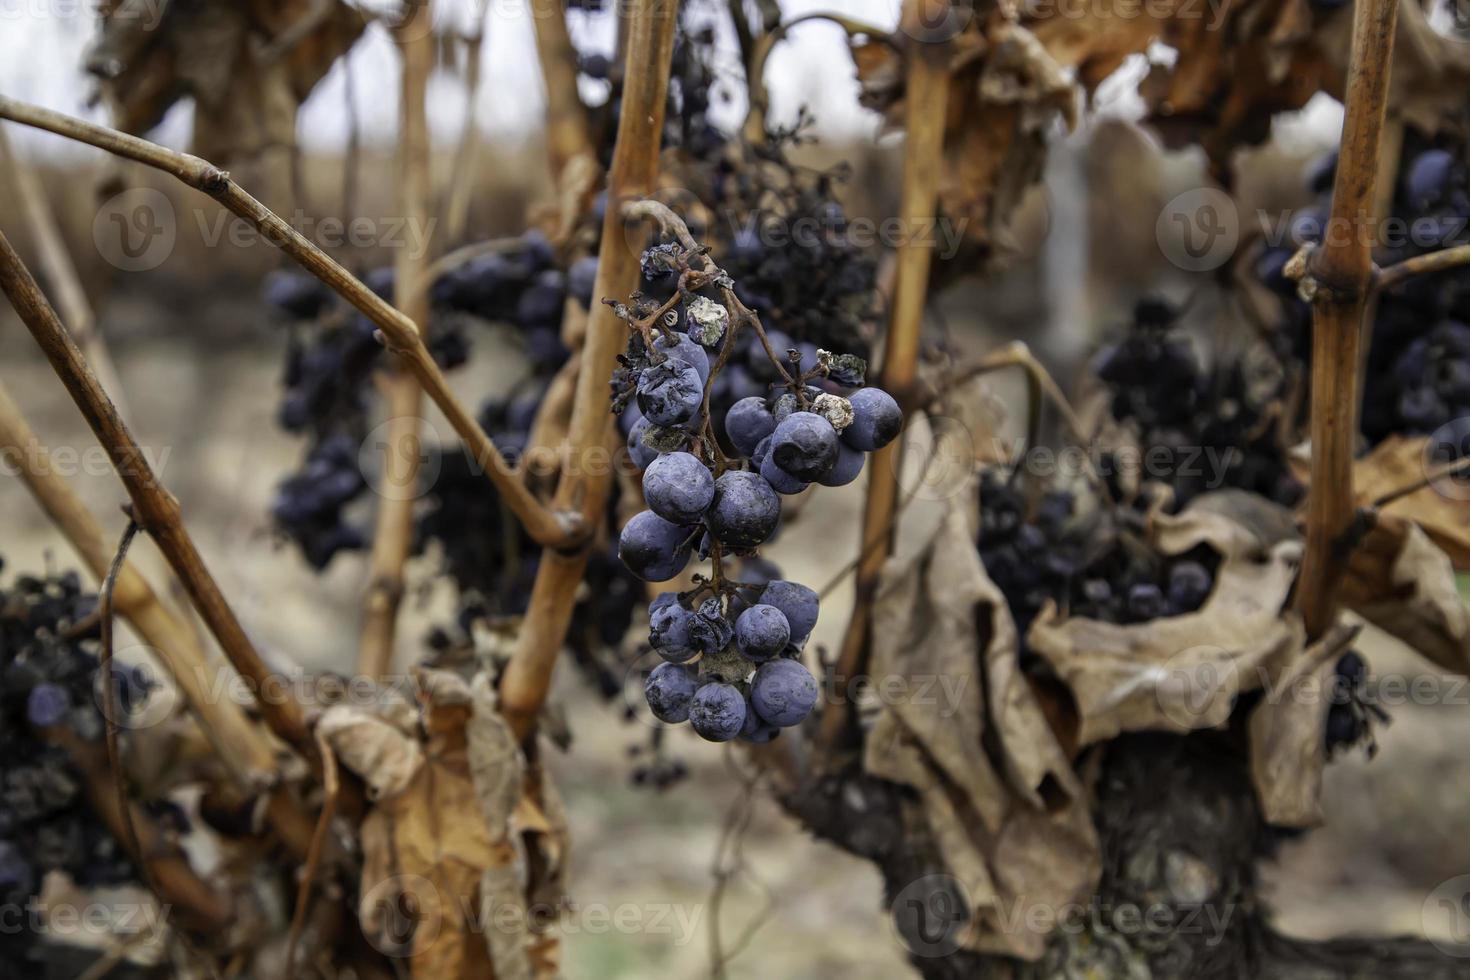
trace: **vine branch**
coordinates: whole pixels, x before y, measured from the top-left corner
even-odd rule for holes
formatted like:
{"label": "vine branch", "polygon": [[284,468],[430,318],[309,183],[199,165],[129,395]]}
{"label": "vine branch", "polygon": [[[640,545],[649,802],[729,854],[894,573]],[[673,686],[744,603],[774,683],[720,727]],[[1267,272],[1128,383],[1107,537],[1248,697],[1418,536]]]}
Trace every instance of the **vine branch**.
{"label": "vine branch", "polygon": [[167,149],[144,139],[15,100],[0,96],[0,117],[86,143],[166,172],[193,188],[207,194],[249,224],[377,325],[382,343],[399,358],[446,417],[495,488],[536,542],[563,549],[584,543],[589,530],[575,513],[549,511],[522,483],[473,416],[452,391],[430,353],[414,321],[376,295],[349,272],[232,180],[229,174],[201,158]]}
{"label": "vine branch", "polygon": [[1354,234],[1334,236],[1312,255],[1310,275],[1315,280],[1311,424],[1311,476],[1307,510],[1307,540],[1297,598],[1310,637],[1321,636],[1334,619],[1336,590],[1344,566],[1339,547],[1353,527],[1356,513],[1352,474],[1359,395],[1359,367],[1364,309],[1374,274],[1369,237],[1359,232],[1372,213],[1380,136],[1384,121],[1397,11],[1397,0],[1361,0],[1355,6],[1346,109],[1332,199],[1330,227],[1352,227]]}

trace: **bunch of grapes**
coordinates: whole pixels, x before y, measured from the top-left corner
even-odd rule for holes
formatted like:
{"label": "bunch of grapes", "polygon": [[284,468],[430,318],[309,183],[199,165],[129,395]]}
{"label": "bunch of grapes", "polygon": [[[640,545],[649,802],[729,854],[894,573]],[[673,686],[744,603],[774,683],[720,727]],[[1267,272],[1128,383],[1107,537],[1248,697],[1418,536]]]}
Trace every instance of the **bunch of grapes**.
{"label": "bunch of grapes", "polygon": [[[0,770],[0,909],[11,910],[6,923],[26,925],[28,917],[16,914],[36,894],[46,873],[60,870],[84,887],[113,885],[136,880],[135,869],[124,851],[87,805],[82,784],[66,753],[48,734],[67,729],[73,737],[94,743],[103,737],[103,720],[96,695],[97,597],[83,593],[75,572],[45,578],[18,576],[9,589],[0,589],[0,752],[7,762]],[[0,971],[13,976],[32,976],[35,968],[24,961],[36,937],[26,929],[0,929]],[[118,710],[131,712],[146,697],[147,686],[140,673],[124,668],[114,668]]]}
{"label": "bunch of grapes", "polygon": [[[1370,445],[1395,434],[1425,434],[1470,413],[1470,275],[1464,269],[1454,269],[1419,277],[1379,295],[1366,361],[1361,432]],[[1390,220],[1383,223],[1386,233],[1374,255],[1381,266],[1470,241],[1470,165],[1463,140],[1427,142],[1412,131],[1406,135]],[[1311,351],[1311,310],[1297,293],[1297,284],[1284,275],[1285,264],[1304,242],[1320,242],[1330,210],[1330,185],[1335,160],[1329,157],[1318,169],[1310,187],[1321,195],[1319,202],[1292,215],[1289,239],[1266,250],[1257,261],[1256,275],[1281,296],[1283,309],[1281,332],[1295,357],[1309,364]]]}
{"label": "bunch of grapes", "polygon": [[1219,557],[1205,545],[1175,558],[1160,555],[1146,543],[1138,513],[1128,508],[1096,508],[1085,514],[1078,513],[1076,495],[1066,490],[1045,490],[1033,504],[998,468],[983,472],[980,485],[981,524],[978,550],[987,572],[1004,595],[1023,642],[1027,631],[1046,603],[1053,601],[1064,614],[1120,624],[1131,624],[1198,611],[1212,592]]}
{"label": "bunch of grapes", "polygon": [[799,658],[818,618],[818,596],[807,586],[767,576],[764,565],[749,565],[754,581],[731,581],[723,571],[726,557],[751,556],[776,533],[781,517],[781,496],[800,493],[813,483],[839,487],[858,478],[866,454],[891,442],[902,428],[902,412],[887,392],[863,385],[863,365],[855,358],[813,350],[809,366],[799,347],[768,354],[781,393],[749,394],[732,404],[725,418],[722,443],[711,424],[711,393],[741,341],[740,328],[749,322],[763,351],[771,339],[730,290],[728,277],[717,268],[691,269],[700,252],[662,243],[642,256],[644,294],[663,301],[651,310],[643,301],[618,310],[634,327],[614,387],[614,411],[634,401],[639,416],[630,429],[629,449],[643,473],[642,486],[648,508],[627,521],[618,540],[621,560],[641,579],[661,583],[682,573],[695,554],[712,561],[712,575],[696,577],[692,590],[661,593],[650,605],[650,644],[664,661],[649,674],[644,691],[653,715],[668,723],[686,721],[705,739],[764,742],[804,720],[815,704],[818,686]]}
{"label": "bunch of grapes", "polygon": [[1285,380],[1274,356],[1259,364],[1245,358],[1219,358],[1212,371],[1204,368],[1188,340],[1177,331],[1178,313],[1162,300],[1148,299],[1138,303],[1126,337],[1100,351],[1094,363],[1095,374],[1109,389],[1113,419],[1136,427],[1144,457],[1155,468],[1147,476],[1170,483],[1180,505],[1204,491],[1230,487],[1248,490],[1289,507],[1300,500],[1304,488],[1291,472],[1275,420]]}

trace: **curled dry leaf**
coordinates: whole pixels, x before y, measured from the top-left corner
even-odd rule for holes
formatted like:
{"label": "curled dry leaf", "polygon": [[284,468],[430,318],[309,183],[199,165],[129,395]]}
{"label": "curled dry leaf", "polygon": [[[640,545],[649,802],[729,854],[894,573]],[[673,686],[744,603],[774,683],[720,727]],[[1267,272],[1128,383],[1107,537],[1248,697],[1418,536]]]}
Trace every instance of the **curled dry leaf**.
{"label": "curled dry leaf", "polygon": [[[1100,870],[1098,845],[1079,781],[1018,666],[1015,629],[999,591],[985,574],[974,545],[973,524],[958,501],[976,499],[974,493],[952,496],[947,512],[925,547],[910,557],[891,560],[885,573],[875,607],[872,675],[884,701],[867,740],[863,765],[873,774],[915,788],[920,819],[932,835],[949,874],[960,882],[973,912],[960,941],[969,949],[1035,959],[1043,953],[1046,934],[1018,927],[1004,915],[1020,899],[1057,908],[1077,900],[1094,886]],[[1043,795],[1043,784],[1062,790]]]}
{"label": "curled dry leaf", "polygon": [[362,778],[367,785],[370,799],[394,796],[403,792],[416,776],[424,763],[424,755],[418,741],[381,716],[356,706],[334,705],[326,710],[318,723],[318,729],[342,764]]}
{"label": "curled dry leaf", "polygon": [[[1384,507],[1383,513],[1408,520],[1420,526],[1445,552],[1459,568],[1470,568],[1470,499],[1465,499],[1463,479],[1444,477],[1449,493],[1433,485],[1422,485],[1434,470],[1425,463],[1429,437],[1408,438],[1395,435],[1382,442],[1354,464],[1354,485],[1361,506],[1372,506],[1376,501],[1391,496],[1398,497]],[[1421,488],[1402,496],[1398,495],[1414,487]]]}
{"label": "curled dry leaf", "polygon": [[1072,694],[1079,716],[1078,744],[1085,746],[1126,732],[1149,731],[1186,732],[1225,725],[1239,694],[1259,687],[1275,663],[1288,661],[1305,646],[1305,632],[1297,615],[1284,610],[1296,575],[1300,546],[1290,539],[1269,543],[1272,534],[1263,527],[1249,527],[1221,512],[1241,502],[1207,494],[1177,517],[1156,516],[1153,523],[1156,546],[1166,553],[1178,553],[1205,543],[1222,555],[1214,592],[1198,612],[1128,626],[1080,618],[1064,619],[1053,604],[1041,612],[1027,636],[1031,649],[1046,660]]}
{"label": "curled dry leaf", "polygon": [[1445,670],[1470,676],[1470,609],[1461,597],[1451,560],[1420,527],[1394,514],[1382,514],[1354,553],[1341,586],[1341,601],[1364,618],[1405,643]]}
{"label": "curled dry leaf", "polygon": [[365,934],[378,949],[404,955],[412,977],[533,975],[525,964],[525,942],[515,923],[524,920],[524,902],[516,890],[500,896],[506,905],[486,904],[483,883],[511,877],[498,869],[515,868],[518,860],[504,820],[521,784],[521,759],[506,731],[485,715],[486,696],[449,671],[421,670],[416,673],[420,694],[423,763],[400,793],[380,797],[360,827],[364,858],[359,915]]}
{"label": "curled dry leaf", "polygon": [[1292,661],[1272,681],[1250,717],[1249,732],[1252,780],[1265,821],[1275,826],[1301,828],[1315,827],[1323,821],[1320,803],[1323,769],[1326,762],[1326,727],[1336,663],[1359,632],[1358,627],[1338,626]]}

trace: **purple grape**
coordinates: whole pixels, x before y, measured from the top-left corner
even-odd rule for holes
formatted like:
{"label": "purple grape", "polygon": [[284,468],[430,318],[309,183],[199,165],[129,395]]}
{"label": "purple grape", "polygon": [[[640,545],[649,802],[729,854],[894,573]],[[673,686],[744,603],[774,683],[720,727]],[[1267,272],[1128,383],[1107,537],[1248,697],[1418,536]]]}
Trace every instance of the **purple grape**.
{"label": "purple grape", "polygon": [[696,369],[676,360],[672,360],[646,368],[641,372],[637,384],[637,402],[645,417],[653,424],[667,427],[680,425],[690,420],[698,413],[703,401],[703,386]]}
{"label": "purple grape", "polygon": [[769,539],[776,529],[780,516],[780,499],[769,484],[756,473],[732,470],[725,473],[715,481],[715,495],[706,520],[710,531],[723,545],[736,551],[749,551]]}
{"label": "purple grape", "polygon": [[1453,155],[1444,149],[1429,149],[1417,155],[1409,167],[1405,182],[1411,207],[1422,210],[1436,203],[1445,192],[1454,163]]}
{"label": "purple grape", "polygon": [[641,470],[645,470],[660,456],[657,451],[643,443],[643,437],[650,427],[648,419],[640,417],[633,425],[627,437],[627,447],[629,456],[635,467]]}
{"label": "purple grape", "polygon": [[745,722],[746,702],[738,689],[731,685],[719,683],[707,683],[695,693],[688,710],[690,724],[699,735],[709,741],[720,742],[729,741],[741,733]]}
{"label": "purple grape", "polygon": [[741,653],[749,659],[757,662],[767,660],[780,654],[790,641],[791,629],[785,615],[776,607],[765,604],[755,604],[741,613],[735,623],[735,641]]}
{"label": "purple grape", "polygon": [[796,660],[780,659],[761,664],[751,685],[751,702],[759,716],[767,723],[783,728],[797,725],[809,715],[817,700],[818,688],[815,680],[807,669]]}
{"label": "purple grape", "polygon": [[819,599],[815,591],[803,585],[785,580],[776,580],[769,583],[762,592],[759,601],[777,608],[787,619],[790,631],[790,643],[799,647],[808,639],[818,619],[819,609]]}
{"label": "purple grape", "polygon": [[760,441],[750,455],[750,460],[753,466],[758,470],[763,464],[769,454],[772,439],[768,436]]}
{"label": "purple grape", "polygon": [[817,481],[823,486],[832,487],[844,486],[853,483],[861,473],[865,459],[865,454],[844,444],[840,444],[837,462],[829,472]]}
{"label": "purple grape", "polygon": [[515,322],[523,327],[536,326],[556,327],[561,322],[566,293],[566,276],[558,270],[549,269],[538,274],[533,282],[519,297],[514,317]]}
{"label": "purple grape", "polygon": [[750,457],[758,445],[775,431],[777,423],[767,406],[764,399],[759,397],[745,397],[734,403],[725,417],[725,429],[732,445],[741,456]]}
{"label": "purple grape", "polygon": [[903,427],[902,412],[895,400],[886,392],[879,388],[870,387],[860,389],[848,396],[854,415],[853,421],[841,434],[842,441],[852,448],[865,452],[871,452],[884,447],[895,439]]}
{"label": "purple grape", "polygon": [[70,708],[70,698],[65,688],[55,683],[42,683],[31,689],[27,698],[27,717],[31,725],[42,728],[54,726],[60,723],[65,717]]}
{"label": "purple grape", "polygon": [[1195,611],[1200,608],[1208,597],[1213,587],[1213,579],[1208,570],[1200,563],[1193,561],[1184,561],[1175,565],[1170,571],[1168,586],[1168,597],[1171,610],[1176,614]]}
{"label": "purple grape", "polygon": [[815,413],[803,411],[793,413],[778,424],[772,435],[770,457],[780,468],[798,479],[810,482],[825,476],[836,464],[838,453],[838,436],[830,422]]}
{"label": "purple grape", "polygon": [[698,373],[701,386],[707,381],[710,371],[710,364],[707,352],[697,343],[684,334],[676,333],[671,336],[661,335],[654,342],[654,348],[672,360],[693,368]]}
{"label": "purple grape", "polygon": [[675,724],[688,720],[691,712],[691,701],[695,697],[697,688],[697,674],[689,668],[671,663],[661,663],[652,670],[645,681],[645,698],[651,711],[660,721]]}
{"label": "purple grape", "polygon": [[633,575],[648,581],[665,581],[675,576],[687,565],[690,558],[690,549],[687,541],[691,533],[689,529],[668,522],[651,511],[646,510],[634,515],[623,529],[619,542],[619,556]]}
{"label": "purple grape", "polygon": [[661,517],[676,524],[689,525],[699,522],[714,499],[715,483],[713,476],[698,458],[688,452],[674,452],[660,456],[646,466],[642,481],[642,488],[648,507]]}
{"label": "purple grape", "polygon": [[1129,614],[1137,620],[1146,621],[1162,617],[1167,611],[1167,602],[1161,588],[1150,583],[1136,584],[1129,589],[1127,600]]}
{"label": "purple grape", "polygon": [[739,739],[750,744],[765,744],[775,739],[780,733],[779,727],[764,722],[747,699],[746,712]]}
{"label": "purple grape", "polygon": [[734,636],[734,627],[725,617],[719,598],[709,598],[701,604],[691,624],[691,635],[694,646],[703,653],[717,653],[729,645]]}
{"label": "purple grape", "polygon": [[784,495],[792,495],[803,492],[809,484],[787,473],[776,464],[773,457],[766,455],[759,467],[759,472],[762,478],[777,492]]}
{"label": "purple grape", "polygon": [[584,307],[591,308],[597,273],[598,261],[595,256],[586,256],[573,263],[568,273],[567,286],[568,293]]}
{"label": "purple grape", "polygon": [[683,663],[694,658],[699,652],[695,645],[694,634],[696,614],[678,604],[675,593],[665,593],[660,598],[668,596],[675,600],[655,608],[650,604],[650,645],[665,660],[671,663]]}

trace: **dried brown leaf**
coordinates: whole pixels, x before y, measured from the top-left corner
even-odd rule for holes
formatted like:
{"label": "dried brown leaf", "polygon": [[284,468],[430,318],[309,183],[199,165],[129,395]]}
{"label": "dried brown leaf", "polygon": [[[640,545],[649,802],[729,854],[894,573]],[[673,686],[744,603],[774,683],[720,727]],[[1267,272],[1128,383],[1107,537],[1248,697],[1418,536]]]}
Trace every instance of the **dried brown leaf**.
{"label": "dried brown leaf", "polygon": [[1212,595],[1198,612],[1129,626],[1061,616],[1055,606],[1048,606],[1033,624],[1027,639],[1032,649],[1045,659],[1071,692],[1080,716],[1079,743],[1084,746],[1130,731],[1182,732],[1225,725],[1239,694],[1259,687],[1272,664],[1289,658],[1305,644],[1304,630],[1297,616],[1284,610],[1296,574],[1300,545],[1285,540],[1263,551],[1261,535],[1209,508],[1190,509],[1177,519],[1155,518],[1155,529],[1167,554],[1206,542],[1223,556]]}
{"label": "dried brown leaf", "polygon": [[[1354,464],[1354,486],[1361,506],[1370,506],[1376,501],[1420,484],[1432,470],[1426,465],[1427,437],[1391,436]],[[1415,522],[1445,551],[1459,568],[1470,568],[1470,501],[1442,492],[1433,486],[1425,486],[1416,492],[1398,498],[1384,508],[1384,513]]]}
{"label": "dried brown leaf", "polygon": [[1318,826],[1322,821],[1320,802],[1323,768],[1326,761],[1326,729],[1335,665],[1359,631],[1355,628],[1339,626],[1298,656],[1273,681],[1260,704],[1252,712],[1249,728],[1252,779],[1265,821],[1276,826],[1302,828]]}
{"label": "dried brown leaf", "polygon": [[1341,601],[1368,620],[1405,643],[1442,668],[1470,677],[1470,611],[1458,590],[1454,569],[1449,557],[1417,525],[1393,515],[1383,515],[1353,555],[1341,587]]}

